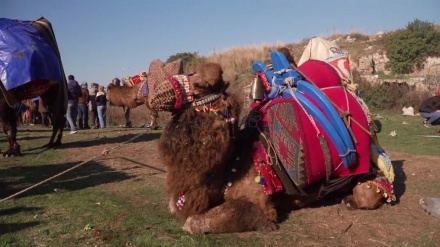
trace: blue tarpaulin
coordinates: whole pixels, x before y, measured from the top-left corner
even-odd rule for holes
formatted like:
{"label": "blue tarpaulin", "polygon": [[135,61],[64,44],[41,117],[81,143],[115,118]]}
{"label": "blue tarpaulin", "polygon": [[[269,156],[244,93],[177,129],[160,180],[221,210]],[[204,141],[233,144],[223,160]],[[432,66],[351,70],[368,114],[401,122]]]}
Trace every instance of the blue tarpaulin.
{"label": "blue tarpaulin", "polygon": [[6,90],[9,90],[18,87],[34,80],[62,80],[62,76],[60,62],[55,51],[40,33],[32,25],[32,21],[27,21],[15,20],[4,18],[0,18],[0,78]]}

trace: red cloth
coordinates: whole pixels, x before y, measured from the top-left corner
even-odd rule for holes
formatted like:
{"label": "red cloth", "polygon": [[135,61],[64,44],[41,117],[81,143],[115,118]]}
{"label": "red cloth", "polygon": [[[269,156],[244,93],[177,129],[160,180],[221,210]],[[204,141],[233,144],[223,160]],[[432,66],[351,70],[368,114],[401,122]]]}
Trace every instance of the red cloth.
{"label": "red cloth", "polygon": [[322,88],[334,86],[341,86],[341,79],[336,70],[329,64],[323,61],[311,59],[305,62],[298,67],[299,71],[305,74],[311,82],[315,84],[318,88]]}

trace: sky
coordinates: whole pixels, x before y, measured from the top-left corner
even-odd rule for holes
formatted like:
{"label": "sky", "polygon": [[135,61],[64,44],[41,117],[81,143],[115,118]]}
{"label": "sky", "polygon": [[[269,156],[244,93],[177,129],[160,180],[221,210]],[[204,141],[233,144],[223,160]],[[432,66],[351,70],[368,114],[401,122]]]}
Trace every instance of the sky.
{"label": "sky", "polygon": [[66,75],[72,74],[78,82],[96,82],[101,85],[108,85],[114,77],[139,74],[143,70],[147,71],[151,60],[159,59],[165,62],[169,57],[178,53],[197,52],[205,57],[214,52],[222,52],[234,47],[283,43],[287,44],[299,42],[304,39],[319,36],[325,37],[335,33],[348,34],[354,32],[360,32],[366,34],[374,34],[380,31],[387,32],[403,28],[415,19],[440,24],[440,0],[263,0],[102,0],[0,0],[0,17],[23,20],[35,20],[43,16],[51,22],[55,33]]}

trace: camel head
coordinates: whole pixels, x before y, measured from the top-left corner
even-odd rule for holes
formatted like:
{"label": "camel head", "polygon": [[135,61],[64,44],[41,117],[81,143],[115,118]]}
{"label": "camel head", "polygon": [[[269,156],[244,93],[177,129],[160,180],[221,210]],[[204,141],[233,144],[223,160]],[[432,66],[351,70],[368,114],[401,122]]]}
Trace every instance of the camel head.
{"label": "camel head", "polygon": [[112,89],[112,88],[116,86],[112,83],[111,83],[107,86],[107,90],[106,95],[107,100],[110,100],[111,96],[110,97]]}
{"label": "camel head", "polygon": [[224,94],[230,83],[224,81],[222,75],[223,72],[220,65],[216,63],[208,62],[197,66],[194,74],[190,75],[178,75],[167,77],[167,79],[157,84],[152,96],[150,99],[150,106],[154,109],[161,111],[169,111],[174,112],[188,107],[200,100],[209,100],[210,96],[213,99],[218,99],[220,95]]}
{"label": "camel head", "polygon": [[113,84],[115,86],[121,86],[121,82],[120,79],[115,77],[112,81],[111,84]]}

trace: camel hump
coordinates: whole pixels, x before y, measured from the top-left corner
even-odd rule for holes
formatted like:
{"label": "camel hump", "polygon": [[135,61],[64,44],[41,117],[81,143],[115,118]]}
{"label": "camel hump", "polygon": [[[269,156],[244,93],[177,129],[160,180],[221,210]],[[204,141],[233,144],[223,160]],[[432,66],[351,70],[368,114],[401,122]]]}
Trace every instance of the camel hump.
{"label": "camel hump", "polygon": [[183,64],[181,59],[179,59],[172,62],[165,64],[164,69],[165,75],[168,76],[182,74],[184,73],[183,68]]}
{"label": "camel hump", "polygon": [[165,80],[166,76],[170,76],[174,75],[183,74],[183,69],[182,60],[180,59],[165,64],[161,60],[157,59],[151,62],[149,68],[149,73],[148,78],[149,88],[154,90],[155,86],[164,80]]}

